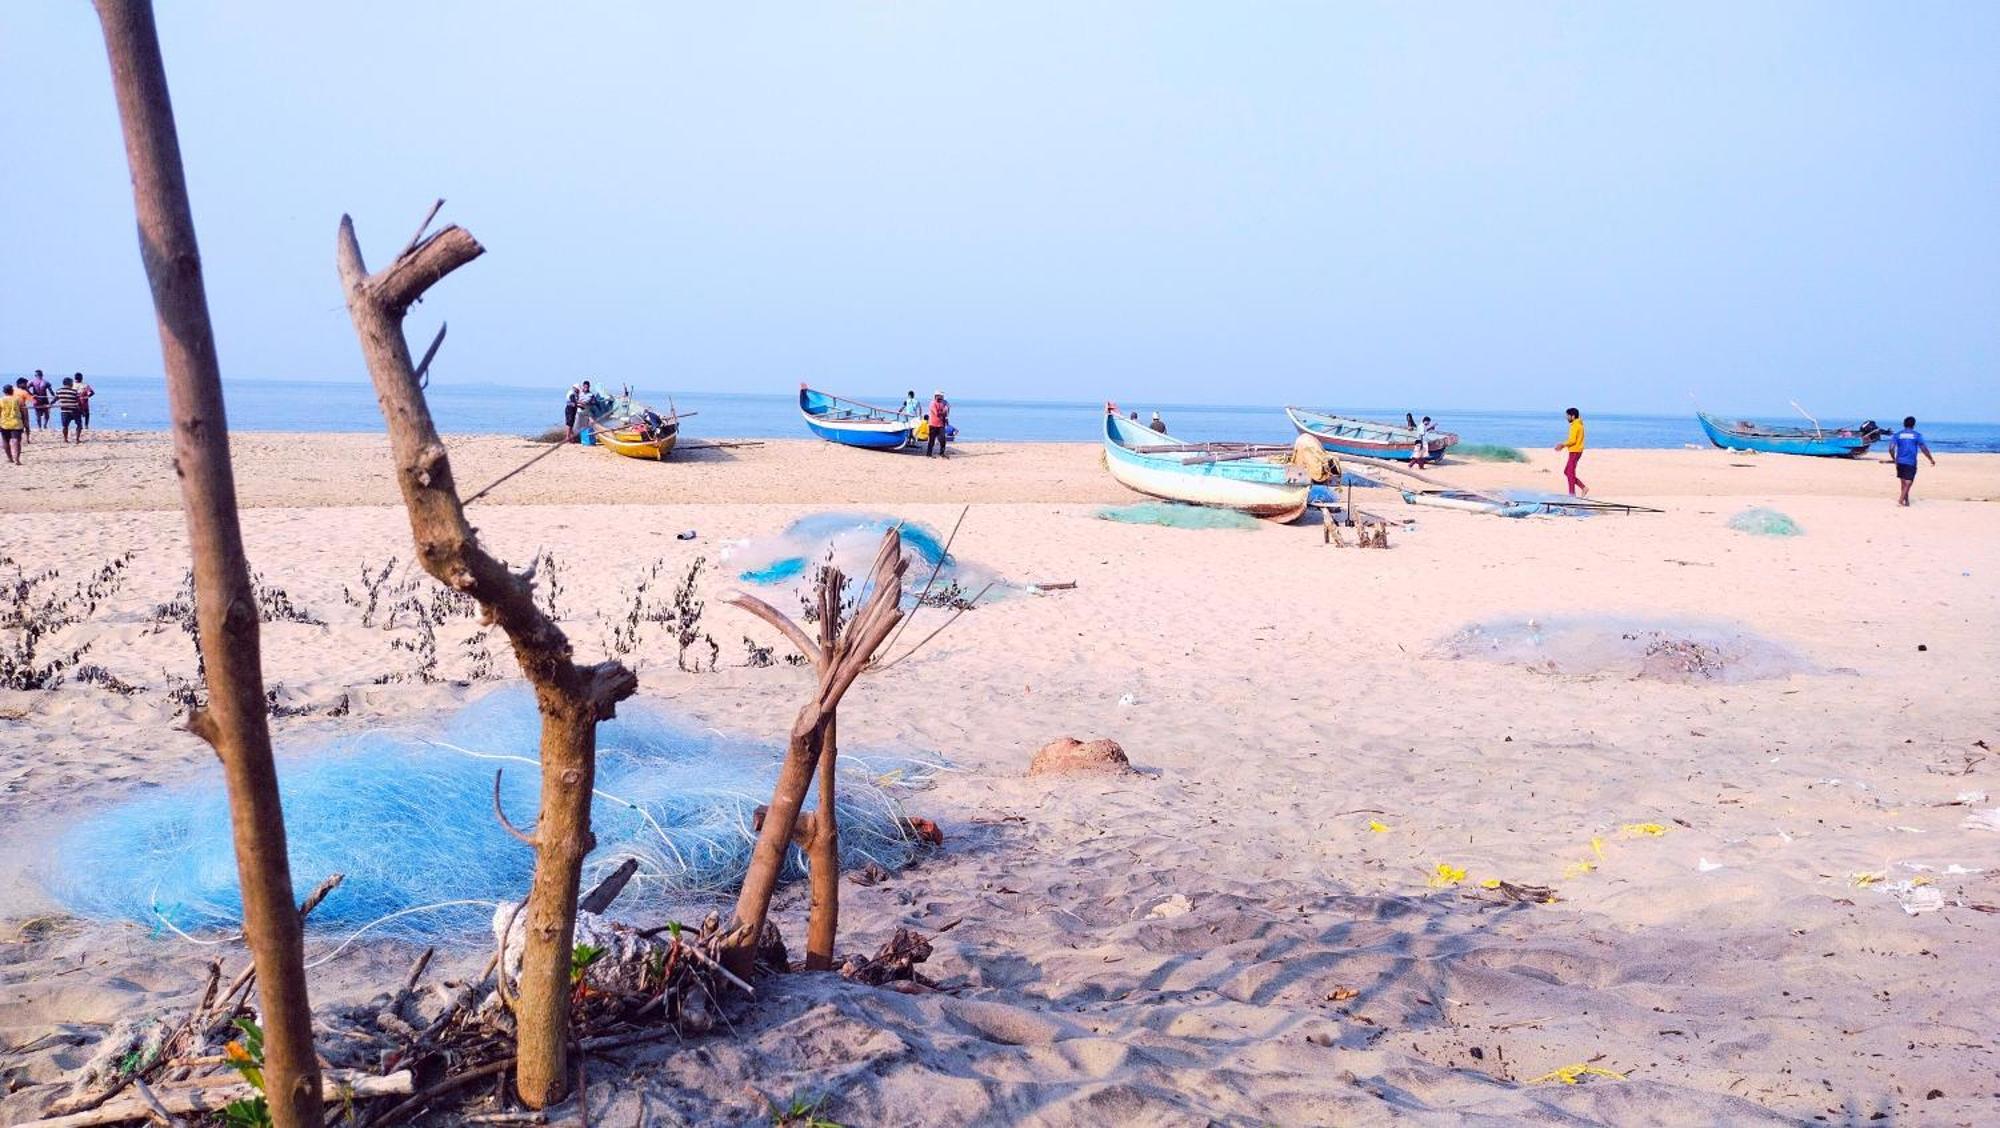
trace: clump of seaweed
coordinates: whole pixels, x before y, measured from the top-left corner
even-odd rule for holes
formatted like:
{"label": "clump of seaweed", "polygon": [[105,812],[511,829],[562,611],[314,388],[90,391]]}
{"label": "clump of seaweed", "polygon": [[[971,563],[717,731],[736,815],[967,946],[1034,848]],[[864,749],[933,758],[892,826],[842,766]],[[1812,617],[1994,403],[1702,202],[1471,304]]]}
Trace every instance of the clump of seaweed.
{"label": "clump of seaweed", "polygon": [[10,558],[0,558],[0,634],[7,636],[0,644],[0,688],[35,690],[55,688],[76,670],[92,646],[88,640],[58,646],[56,635],[88,619],[98,606],[122,589],[133,554],[129,551],[108,561],[66,592],[59,591],[61,572],[53,567],[29,574]]}

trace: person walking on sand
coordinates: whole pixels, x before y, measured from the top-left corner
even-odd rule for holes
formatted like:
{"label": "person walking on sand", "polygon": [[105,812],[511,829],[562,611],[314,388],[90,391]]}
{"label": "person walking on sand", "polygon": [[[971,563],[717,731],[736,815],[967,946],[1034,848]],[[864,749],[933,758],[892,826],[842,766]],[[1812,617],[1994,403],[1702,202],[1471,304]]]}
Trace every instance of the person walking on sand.
{"label": "person walking on sand", "polygon": [[79,408],[79,422],[78,441],[82,441],[82,432],[90,428],[91,418],[91,403],[95,393],[93,388],[86,382],[82,373],[74,373],[74,386],[78,392]]}
{"label": "person walking on sand", "polygon": [[1895,467],[1900,489],[1898,505],[1904,507],[1910,506],[1910,492],[1917,473],[1917,457],[1920,452],[1935,467],[1935,461],[1921,432],[1916,430],[1916,419],[1912,416],[1906,416],[1901,430],[1892,435],[1890,440]]}
{"label": "person walking on sand", "polygon": [[950,411],[949,403],[940,391],[934,391],[933,398],[928,407],[925,421],[927,426],[926,447],[926,456],[948,457],[946,432],[949,425]]}
{"label": "person walking on sand", "polygon": [[60,417],[60,423],[63,442],[69,444],[71,428],[75,427],[77,431],[76,440],[79,444],[82,440],[80,416],[80,396],[74,385],[73,378],[65,377],[55,393],[55,401]]}
{"label": "person walking on sand", "polygon": [[1559,452],[1567,452],[1568,456],[1564,471],[1569,495],[1589,497],[1589,489],[1577,475],[1576,470],[1585,447],[1585,427],[1577,408],[1571,407],[1565,413],[1568,423],[1567,439],[1551,448]]}
{"label": "person walking on sand", "polygon": [[26,433],[32,396],[25,397],[16,393],[26,390],[13,386],[0,387],[0,450],[4,450],[6,462],[11,465],[22,465],[22,447]]}
{"label": "person walking on sand", "polygon": [[33,400],[33,421],[36,428],[46,430],[50,423],[53,401],[53,387],[46,378],[42,371],[37,369],[27,386]]}

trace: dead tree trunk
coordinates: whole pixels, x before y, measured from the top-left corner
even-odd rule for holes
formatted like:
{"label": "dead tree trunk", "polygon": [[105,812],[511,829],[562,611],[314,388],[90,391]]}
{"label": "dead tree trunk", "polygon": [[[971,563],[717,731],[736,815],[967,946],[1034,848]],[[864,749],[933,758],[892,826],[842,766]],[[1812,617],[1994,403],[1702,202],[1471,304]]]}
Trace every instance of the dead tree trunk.
{"label": "dead tree trunk", "polygon": [[[787,850],[796,839],[805,847],[810,864],[812,894],[806,968],[831,968],[838,913],[838,830],[834,808],[835,716],[839,701],[901,619],[902,580],[907,567],[897,530],[886,531],[871,572],[872,591],[866,604],[842,630],[839,619],[845,578],[834,568],[824,574],[818,593],[819,639],[816,644],[799,625],[763,601],[744,593],[731,593],[724,601],[758,616],[781,631],[798,651],[810,659],[819,675],[814,693],[798,713],[790,734],[788,748],[739,898],[733,925],[723,944],[723,961],[736,975],[749,975]],[[811,819],[801,821],[800,810],[817,771],[822,772],[820,808]]]}
{"label": "dead tree trunk", "polygon": [[568,1089],[569,974],[582,861],[594,845],[589,808],[594,781],[596,725],[637,688],[636,676],[617,661],[579,667],[564,632],[536,606],[531,574],[514,573],[480,546],[464,512],[443,443],[435,428],[401,326],[407,310],[429,287],[484,251],[468,231],[451,225],[424,239],[422,230],[392,262],[372,275],[366,271],[350,218],[342,216],[337,258],[349,308],[390,436],[397,475],[421,566],[441,583],[473,597],[510,638],[522,670],[534,687],[541,716],[541,811],[531,838],[537,861],[525,909],[526,929],[517,1006],[518,1095],[533,1110],[563,1099]]}
{"label": "dead tree trunk", "polygon": [[303,962],[302,925],[290,877],[282,808],[266,719],[257,611],[239,525],[219,368],[173,113],[149,0],[97,0],[132,177],[142,256],[155,305],[173,423],[174,456],[188,529],[209,705],[192,713],[188,727],[215,748],[224,769],[244,910],[244,931],[257,974],[265,1030],[265,1076],[272,1118],[280,1128],[322,1125],[321,1078],[312,1043],[311,1014]]}

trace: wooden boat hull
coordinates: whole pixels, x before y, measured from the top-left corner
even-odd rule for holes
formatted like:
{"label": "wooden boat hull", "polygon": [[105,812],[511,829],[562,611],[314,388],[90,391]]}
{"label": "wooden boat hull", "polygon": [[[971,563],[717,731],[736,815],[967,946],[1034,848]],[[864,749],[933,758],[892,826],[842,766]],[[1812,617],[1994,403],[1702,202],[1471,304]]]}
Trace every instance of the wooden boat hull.
{"label": "wooden boat hull", "polygon": [[1226,461],[1187,465],[1180,458],[1165,454],[1145,454],[1146,447],[1178,445],[1179,441],[1108,412],[1105,417],[1104,451],[1107,467],[1116,480],[1134,491],[1163,499],[1235,510],[1286,523],[1304,514],[1311,483],[1286,481],[1286,466],[1266,461]]}
{"label": "wooden boat hull", "polygon": [[812,433],[825,440],[846,446],[878,450],[899,450],[909,446],[913,439],[916,419],[896,413],[852,403],[801,385],[799,400],[801,414]]}
{"label": "wooden boat hull", "polygon": [[1875,435],[1854,429],[1812,431],[1802,428],[1759,427],[1753,430],[1726,423],[1705,413],[1698,413],[1698,422],[1713,445],[1723,449],[1822,457],[1855,458],[1867,452],[1875,440]]}
{"label": "wooden boat hull", "polygon": [[[1416,433],[1409,428],[1287,406],[1285,413],[1298,431],[1315,436],[1330,453],[1397,461],[1413,461]],[[1455,433],[1433,432],[1427,445],[1432,458],[1438,458],[1460,439]]]}
{"label": "wooden boat hull", "polygon": [[643,438],[637,428],[626,427],[598,432],[595,437],[597,444],[625,457],[659,461],[665,459],[677,443],[678,430],[656,438]]}

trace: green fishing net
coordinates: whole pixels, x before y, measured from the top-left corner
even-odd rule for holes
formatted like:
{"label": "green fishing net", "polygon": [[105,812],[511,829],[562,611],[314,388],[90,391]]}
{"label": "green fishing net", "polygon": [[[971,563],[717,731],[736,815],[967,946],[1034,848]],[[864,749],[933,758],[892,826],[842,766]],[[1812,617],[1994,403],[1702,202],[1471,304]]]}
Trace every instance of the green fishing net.
{"label": "green fishing net", "polygon": [[1448,453],[1463,459],[1488,462],[1523,463],[1528,461],[1526,454],[1517,448],[1510,446],[1495,444],[1460,444],[1449,449]]}
{"label": "green fishing net", "polygon": [[1729,518],[1728,527],[1734,530],[1755,535],[1772,536],[1800,536],[1804,530],[1788,516],[1777,510],[1765,507],[1753,507],[1740,512]]}
{"label": "green fishing net", "polygon": [[1100,508],[1094,515],[1099,519],[1131,524],[1147,524],[1186,529],[1254,529],[1261,523],[1255,516],[1232,510],[1163,501],[1150,501],[1121,506]]}

